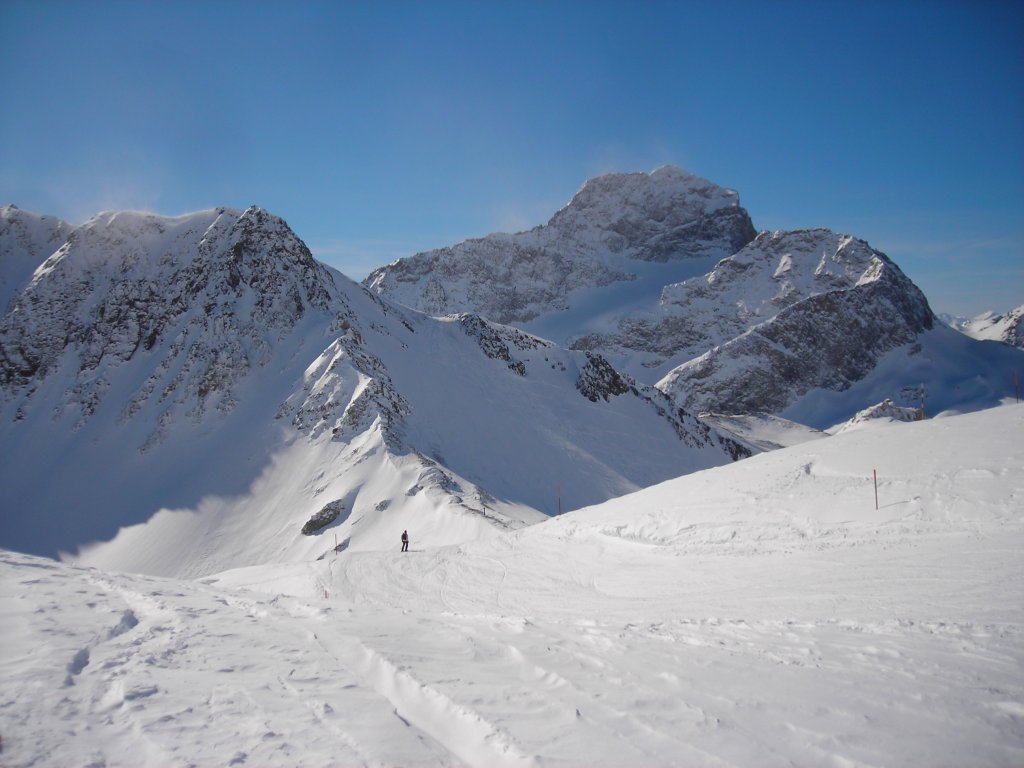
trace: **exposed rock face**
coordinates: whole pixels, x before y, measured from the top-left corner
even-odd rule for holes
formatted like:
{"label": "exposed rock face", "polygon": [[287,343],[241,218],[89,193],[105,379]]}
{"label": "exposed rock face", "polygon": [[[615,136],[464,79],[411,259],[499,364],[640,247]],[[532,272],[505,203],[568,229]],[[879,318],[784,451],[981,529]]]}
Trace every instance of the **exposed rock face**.
{"label": "exposed rock face", "polygon": [[165,407],[164,422],[181,406],[196,420],[211,406],[224,413],[236,406],[236,385],[252,371],[269,363],[280,340],[287,337],[308,312],[316,312],[326,324],[346,310],[329,274],[283,221],[255,207],[242,212],[220,209],[174,219],[135,213],[102,213],[71,233],[64,245],[37,269],[32,279],[0,323],[0,379],[5,397],[23,397],[23,408],[31,408],[33,391],[61,365],[74,380],[58,410],[77,409],[78,426],[86,422],[106,395],[117,368],[152,352],[156,367],[119,407],[122,419],[130,419],[149,402]]}
{"label": "exposed rock face", "polygon": [[[744,290],[747,302],[725,320],[730,325],[764,317],[763,321],[674,370],[657,385],[678,403],[691,410],[727,413],[779,412],[811,389],[843,390],[869,373],[884,353],[915,340],[920,333],[932,328],[935,318],[923,294],[886,256],[858,241],[843,239],[844,244],[829,257],[827,248],[821,259],[795,259],[795,252],[761,247],[753,260],[742,253],[722,263],[706,281],[711,292],[722,275],[738,273],[760,285],[779,287],[756,295]],[[800,236],[829,242],[837,236],[818,229]],[[823,289],[806,297],[796,286],[801,281]],[[756,272],[772,271],[772,280],[757,279]],[[682,295],[697,290],[684,288]]]}
{"label": "exposed rock face", "polygon": [[363,283],[371,289],[402,304],[436,315],[470,311],[501,323],[526,322],[541,314],[567,309],[567,296],[576,289],[605,286],[635,279],[629,261],[663,262],[701,257],[731,255],[757,234],[736,193],[671,166],[650,173],[612,174],[589,180],[566,207],[555,214],[547,224],[515,235],[497,234],[409,257],[372,272]]}
{"label": "exposed rock face", "polygon": [[476,315],[462,314],[459,318],[459,323],[467,335],[476,339],[485,355],[492,359],[497,359],[507,362],[509,369],[521,376],[526,376],[526,362],[513,357],[509,347],[521,351],[554,347],[551,343],[530,335],[508,326],[497,326]]}
{"label": "exposed rock face", "polygon": [[600,399],[607,402],[608,398],[624,394],[630,390],[630,386],[627,382],[603,357],[587,352],[587,364],[581,369],[577,384],[577,389],[592,402],[596,402]]}
{"label": "exposed rock face", "polygon": [[891,399],[887,399],[882,402],[869,407],[857,413],[854,417],[844,424],[837,427],[834,431],[838,433],[852,429],[867,422],[880,419],[889,419],[894,421],[907,422],[922,420],[925,416],[920,409],[898,406]]}
{"label": "exposed rock face", "polygon": [[398,431],[403,417],[410,413],[410,406],[397,390],[383,362],[369,350],[361,334],[346,321],[342,333],[324,350],[307,370],[302,388],[293,393],[282,405],[277,418],[288,417],[295,428],[313,437],[329,430],[333,439],[348,440],[369,429],[378,419],[385,444],[394,449],[402,449]]}
{"label": "exposed rock face", "polygon": [[335,522],[341,515],[347,511],[344,500],[339,499],[329,502],[310,518],[302,527],[300,532],[304,535],[311,535],[319,533],[325,528]]}
{"label": "exposed rock face", "polygon": [[64,243],[73,228],[70,224],[51,216],[44,216],[21,210],[12,205],[0,206],[0,313],[5,312],[14,298],[28,283],[35,269]]}
{"label": "exposed rock face", "polygon": [[856,285],[879,254],[863,241],[824,229],[781,232],[763,232],[738,252],[718,263],[711,273],[663,288],[657,311],[638,312],[621,319],[617,333],[585,335],[574,342],[573,348],[602,350],[615,353],[648,353],[654,356],[649,368],[670,359],[682,363],[743,334],[755,326],[772,319],[781,311],[813,296]]}

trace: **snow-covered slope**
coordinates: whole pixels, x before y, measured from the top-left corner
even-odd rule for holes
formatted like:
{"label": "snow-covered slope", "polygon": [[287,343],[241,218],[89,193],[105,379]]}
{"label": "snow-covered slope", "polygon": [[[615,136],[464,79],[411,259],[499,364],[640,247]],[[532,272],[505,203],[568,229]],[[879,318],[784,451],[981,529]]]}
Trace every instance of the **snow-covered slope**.
{"label": "snow-covered slope", "polygon": [[44,216],[24,211],[12,205],[0,206],[0,312],[6,312],[10,303],[28,283],[35,269],[65,242],[72,229],[71,225],[52,216]]}
{"label": "snow-covered slope", "polygon": [[[0,543],[26,551],[52,553],[119,536],[111,545],[90,551],[90,560],[111,567],[170,574],[198,574],[248,563],[314,558],[336,544],[355,548],[389,548],[404,527],[431,544],[459,541],[635,490],[684,472],[730,461],[747,451],[673,406],[663,393],[620,376],[598,356],[565,351],[527,334],[465,315],[438,320],[394,307],[317,261],[284,222],[256,207],[243,212],[219,209],[172,219],[133,213],[102,213],[77,230],[38,270],[0,326],[0,443],[13,459],[0,465]],[[307,533],[333,512],[331,526]],[[263,522],[278,532],[267,538]]]}
{"label": "snow-covered slope", "polygon": [[974,339],[998,341],[1020,348],[1024,348],[1024,304],[1012,310],[1001,314],[990,311],[969,319],[963,318],[955,318],[948,315],[941,316],[946,323]]}
{"label": "snow-covered slope", "polygon": [[[496,234],[403,259],[369,274],[364,283],[380,295],[431,314],[470,312],[504,323],[525,323],[543,315],[564,313],[586,296],[587,289],[638,280],[642,274],[661,265],[663,274],[693,273],[695,263],[704,266],[738,250],[756,234],[735,192],[668,165],[651,173],[610,174],[589,180],[566,207],[556,213],[547,224],[519,234]],[[658,289],[648,280],[640,280],[644,290]]]}
{"label": "snow-covered slope", "polygon": [[[683,765],[687,766],[898,765],[1011,766],[1024,761],[1024,516],[1024,407],[1009,407],[916,423],[881,423],[684,477],[528,528],[457,546],[413,548],[408,554],[346,551],[318,562],[246,568],[197,581],[177,581],[79,568],[12,553],[0,555],[0,611],[5,651],[0,657],[0,720],[5,764],[13,766],[320,765]],[[872,469],[879,470],[879,504],[874,503]]]}

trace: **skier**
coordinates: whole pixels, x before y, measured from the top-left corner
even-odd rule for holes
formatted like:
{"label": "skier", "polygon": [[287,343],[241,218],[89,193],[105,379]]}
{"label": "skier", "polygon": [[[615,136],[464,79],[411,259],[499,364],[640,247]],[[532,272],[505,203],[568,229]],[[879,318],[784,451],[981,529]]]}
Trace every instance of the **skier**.
{"label": "skier", "polygon": [[409,544],[409,539],[407,531],[404,530],[401,536],[402,546],[401,552],[407,552]]}

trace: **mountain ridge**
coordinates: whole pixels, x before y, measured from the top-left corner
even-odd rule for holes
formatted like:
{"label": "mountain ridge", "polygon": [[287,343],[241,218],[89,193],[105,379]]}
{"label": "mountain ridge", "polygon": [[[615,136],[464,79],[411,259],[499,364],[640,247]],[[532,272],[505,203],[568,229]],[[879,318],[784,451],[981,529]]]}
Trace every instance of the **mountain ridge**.
{"label": "mountain ridge", "polygon": [[[887,398],[902,402],[902,391],[926,384],[943,410],[991,407],[1014,393],[1005,387],[1005,371],[1014,359],[1001,352],[944,341],[926,297],[889,257],[858,238],[823,228],[754,233],[752,224],[731,230],[744,236],[714,240],[720,258],[709,258],[710,250],[690,250],[687,241],[664,236],[694,211],[687,199],[700,199],[703,212],[748,216],[739,206],[737,194],[670,166],[648,174],[615,174],[588,181],[579,193],[546,224],[524,233],[469,241],[402,260],[372,273],[363,284],[384,295],[431,313],[456,294],[466,310],[503,320],[569,347],[602,355],[614,368],[668,393],[679,408],[737,414],[766,412],[800,421],[804,413],[819,430],[834,425]],[[516,314],[500,298],[522,293],[515,271],[476,272],[479,263],[520,262],[523,241],[543,239],[546,247],[572,264],[565,273],[591,270],[590,282],[556,283],[557,301],[535,303],[531,312]],[[490,276],[489,289],[470,294],[459,270]],[[665,211],[677,198],[663,193],[666,180],[687,192],[674,220]],[[880,362],[893,354],[904,356],[906,371],[928,376],[924,381],[905,379],[894,361]],[[922,367],[914,358],[926,333],[929,364]],[[606,276],[607,264],[614,263],[626,279]],[[561,220],[566,237],[558,240],[550,227]],[[645,229],[635,224],[667,222],[668,228]],[[536,295],[553,284],[528,287]],[[591,219],[604,220],[599,236]],[[612,251],[629,257],[609,262]],[[866,389],[878,400],[859,399]],[[627,214],[616,212],[627,201]],[[667,243],[671,254],[658,250]]]}
{"label": "mountain ridge", "polygon": [[[221,208],[175,218],[110,212],[91,218],[42,264],[0,324],[0,441],[16,459],[0,468],[3,508],[19,511],[0,520],[0,541],[26,551],[100,551],[126,569],[196,575],[255,562],[302,560],[325,553],[324,533],[352,549],[389,547],[395,528],[415,527],[422,543],[453,543],[536,520],[547,514],[607,499],[691,469],[726,463],[749,452],[671,404],[662,393],[619,376],[598,356],[565,350],[527,333],[468,314],[438,320],[392,304],[317,261],[283,220],[253,206],[245,211]],[[168,562],[162,544],[183,538],[197,542],[186,562]],[[281,536],[272,543],[251,538],[259,519],[280,526]],[[323,530],[306,526],[326,509],[337,515]]]}
{"label": "mountain ridge", "polygon": [[753,226],[736,193],[669,165],[652,173],[608,174],[588,181],[565,207],[554,214],[548,223],[517,234],[497,233],[448,247],[420,253],[372,272],[362,284],[407,306],[435,315],[471,311],[502,323],[527,322],[546,312],[566,309],[570,293],[590,287],[599,287],[637,279],[628,261],[660,263],[699,258],[722,258],[755,236]]}

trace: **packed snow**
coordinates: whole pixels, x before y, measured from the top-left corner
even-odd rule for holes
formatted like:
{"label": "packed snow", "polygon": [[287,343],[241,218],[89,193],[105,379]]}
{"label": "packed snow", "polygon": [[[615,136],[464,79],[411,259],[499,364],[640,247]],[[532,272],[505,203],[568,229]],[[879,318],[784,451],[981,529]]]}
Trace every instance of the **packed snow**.
{"label": "packed snow", "polygon": [[[0,727],[4,766],[368,765],[567,766],[1008,766],[1024,764],[1024,408],[1013,405],[910,424],[888,419],[690,475],[531,526],[446,546],[429,546],[429,520],[410,528],[412,551],[402,555],[396,528],[391,552],[343,550],[301,563],[256,565],[189,580],[119,573],[0,552],[0,620],[4,628],[0,672]],[[215,551],[231,544],[227,537],[167,542],[168,556],[187,560],[185,546]],[[251,521],[268,540],[281,534],[269,518]]]}

